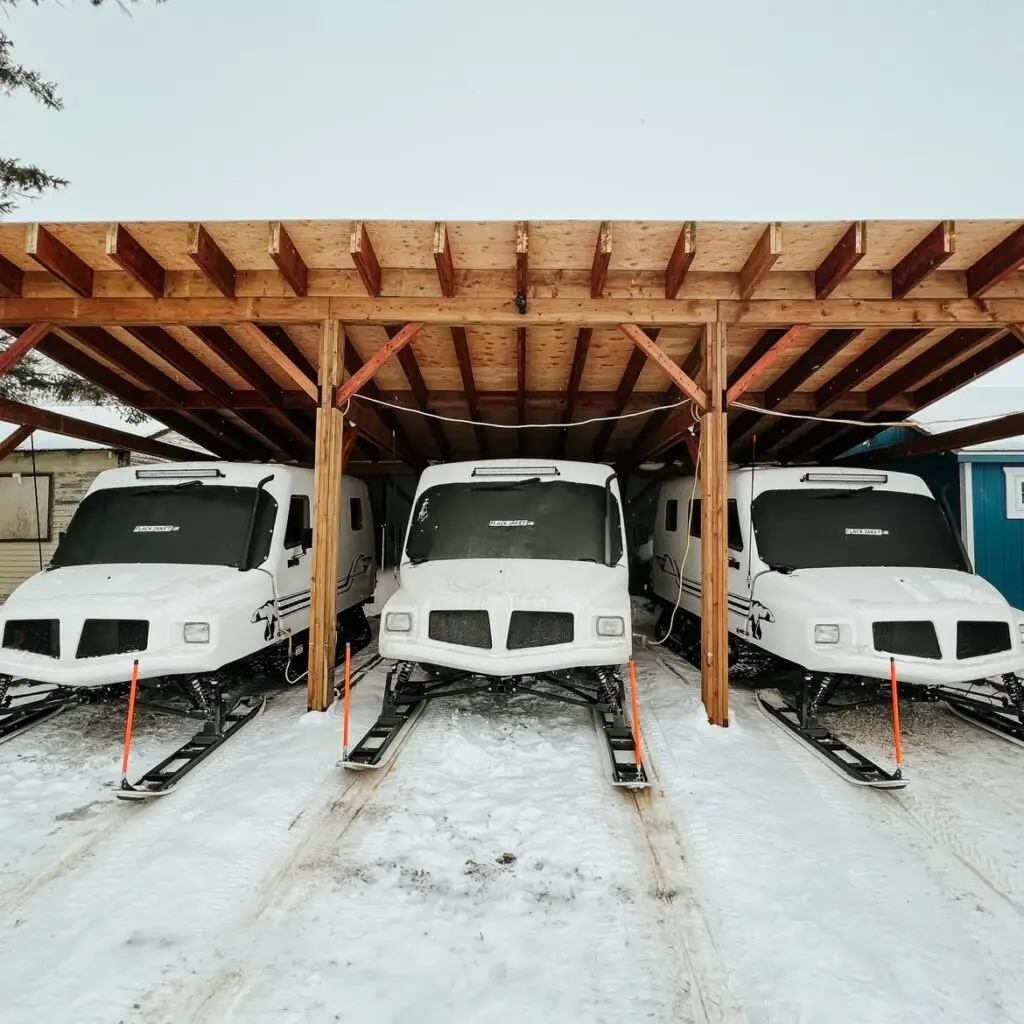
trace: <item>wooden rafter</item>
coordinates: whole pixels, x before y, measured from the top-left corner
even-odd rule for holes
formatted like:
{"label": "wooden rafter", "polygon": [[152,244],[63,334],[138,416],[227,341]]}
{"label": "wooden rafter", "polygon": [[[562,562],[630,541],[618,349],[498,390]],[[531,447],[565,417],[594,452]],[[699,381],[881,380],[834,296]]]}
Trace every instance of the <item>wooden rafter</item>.
{"label": "wooden rafter", "polygon": [[681,392],[703,410],[707,403],[707,397],[704,391],[672,361],[670,357],[636,325],[631,323],[624,323],[619,325],[621,331],[658,366]]}
{"label": "wooden rafter", "polygon": [[114,222],[109,225],[106,238],[106,255],[148,292],[152,297],[159,298],[164,294],[166,283],[166,274],[163,267],[130,233],[122,224]]}
{"label": "wooden rafter", "polygon": [[856,330],[834,329],[826,332],[769,386],[765,393],[765,404],[767,409],[773,409],[780,404],[785,397],[794,392],[822,367],[832,359],[860,332]]}
{"label": "wooden rafter", "polygon": [[308,268],[284,226],[281,222],[273,222],[270,226],[270,233],[268,245],[268,254],[295,295],[301,297],[308,294]]}
{"label": "wooden rafter", "polygon": [[650,434],[644,441],[632,450],[627,461],[630,466],[637,466],[648,460],[656,458],[676,445],[690,433],[695,423],[691,407],[687,405],[670,411],[661,426]]}
{"label": "wooden rafter", "polygon": [[[612,416],[621,416],[632,392],[647,362],[647,355],[642,349],[634,345],[629,354],[628,360],[616,390],[614,406],[610,411]],[[593,445],[592,460],[596,462],[600,461],[617,425],[616,420],[612,419],[602,423]],[[648,328],[646,332],[651,341],[655,342],[659,331],[655,328]]]}
{"label": "wooden rafter", "polygon": [[314,378],[309,375],[306,369],[293,360],[292,356],[272,340],[259,325],[248,322],[237,324],[235,328],[244,338],[251,351],[279,368],[303,391],[316,403],[319,397],[317,385]]}
{"label": "wooden rafter", "polygon": [[[434,413],[430,403],[429,392],[413,349],[411,345],[405,345],[395,351],[402,370],[408,381],[417,407],[423,412],[429,414]],[[449,440],[440,421],[427,414],[424,418],[426,427],[433,437],[441,458],[448,461],[451,457],[451,448]],[[389,342],[398,336],[404,328],[390,327],[386,331]]]}
{"label": "wooden rafter", "polygon": [[814,276],[816,299],[825,299],[836,289],[861,260],[866,253],[866,223],[861,220],[850,225],[836,245],[818,267]]}
{"label": "wooden rafter", "polygon": [[343,437],[341,453],[341,464],[340,469],[343,474],[346,470],[347,466],[360,434],[358,427],[352,426],[349,430],[345,431]]}
{"label": "wooden rafter", "polygon": [[16,430],[5,439],[0,442],[0,463],[14,453],[20,445],[26,441],[34,433],[35,428],[31,426],[18,426]]}
{"label": "wooden rafter", "polygon": [[358,393],[366,382],[371,380],[388,359],[410,343],[424,324],[415,322],[406,324],[368,359],[364,363],[357,373],[350,376],[338,389],[334,404],[341,409],[351,397]]}
{"label": "wooden rafter", "polygon": [[[472,419],[479,424],[480,418],[480,408],[466,329],[459,326],[452,326],[450,330],[454,349],[466,400]],[[487,445],[483,427],[478,425],[473,429],[481,453],[487,453]]]}
{"label": "wooden rafter", "polygon": [[24,271],[4,256],[0,255],[0,298],[19,298],[22,293],[24,278]]}
{"label": "wooden rafter", "polygon": [[896,329],[889,331],[866,350],[858,355],[818,389],[815,397],[819,410],[828,409],[839,399],[877,372],[890,361],[899,357],[930,332],[928,328],[915,329]]}
{"label": "wooden rafter", "polygon": [[50,333],[52,325],[45,322],[37,322],[26,327],[8,347],[0,352],[0,377],[12,369]]}
{"label": "wooden rafter", "polygon": [[1020,356],[1024,348],[1021,336],[1014,332],[1012,324],[1011,330],[1005,335],[914,391],[913,399],[920,407],[924,407],[964,386],[973,380]]}
{"label": "wooden rafter", "polygon": [[739,282],[740,300],[747,300],[770,271],[782,252],[782,228],[780,222],[772,222],[767,225],[758,242],[748,257],[740,273]]}
{"label": "wooden rafter", "polygon": [[527,367],[527,333],[526,328],[517,328],[517,396],[516,400],[517,414],[517,421],[520,425],[525,423],[526,415]]}
{"label": "wooden rafter", "polygon": [[[877,454],[884,454],[886,460],[951,451],[980,444],[989,443],[1017,436],[1024,433],[1024,413],[1016,412],[989,421],[909,441],[880,450]],[[875,453],[869,453],[864,458],[874,460]]]}
{"label": "wooden rafter", "polygon": [[868,393],[868,404],[872,407],[880,407],[901,393],[910,392],[928,378],[950,363],[965,357],[983,345],[1003,333],[1001,328],[985,329],[961,328],[940,339],[922,353],[872,387]]}
{"label": "wooden rafter", "polygon": [[601,223],[591,269],[591,298],[596,299],[602,298],[610,262],[612,249],[612,223],[607,221]]}
{"label": "wooden rafter", "polygon": [[174,461],[205,461],[211,457],[184,448],[110,428],[100,426],[72,417],[43,410],[21,403],[0,399],[0,420],[11,422],[62,435],[90,441],[112,448],[136,452]]}
{"label": "wooden rafter", "polygon": [[[580,390],[585,365],[593,332],[591,328],[581,327],[577,333],[569,375],[566,386],[565,409],[563,415],[563,425],[572,422]],[[568,438],[568,429],[559,432],[557,440],[556,453],[560,458],[564,453]]]}
{"label": "wooden rafter", "polygon": [[919,242],[893,269],[891,275],[891,292],[893,299],[902,299],[914,288],[955,253],[955,226],[953,221],[947,220],[940,223]]}
{"label": "wooden rafter", "polygon": [[768,348],[733,382],[729,384],[726,397],[726,404],[730,405],[739,399],[763,373],[773,365],[784,352],[802,338],[807,329],[807,325],[796,325],[787,331]]}
{"label": "wooden rafter", "polygon": [[526,296],[528,289],[529,243],[529,226],[527,222],[519,222],[516,229],[516,290],[519,295]]}
{"label": "wooden rafter", "polygon": [[976,261],[966,272],[967,292],[970,298],[978,297],[1020,269],[1024,264],[1024,225],[1021,225],[992,249]]}
{"label": "wooden rafter", "polygon": [[187,251],[189,256],[212,284],[227,298],[234,298],[236,292],[237,272],[233,264],[201,223],[192,223],[189,228]]}
{"label": "wooden rafter", "polygon": [[433,257],[442,295],[448,298],[454,297],[456,293],[455,274],[453,259],[447,227],[444,223],[438,222],[434,226],[433,245]]}
{"label": "wooden rafter", "polygon": [[94,274],[92,268],[87,264],[67,246],[40,224],[30,224],[27,230],[26,245],[25,250],[28,255],[78,295],[87,298],[93,295]]}
{"label": "wooden rafter", "polygon": [[366,290],[368,295],[375,297],[379,297],[381,293],[381,269],[372,245],[364,221],[358,221],[353,224],[350,241],[350,255]]}
{"label": "wooden rafter", "polygon": [[683,224],[666,268],[665,275],[665,298],[671,300],[677,297],[696,254],[696,222],[688,221]]}
{"label": "wooden rafter", "polygon": [[283,326],[261,322],[257,326],[289,359],[296,366],[311,380],[317,380],[317,371],[306,355],[294,342]]}

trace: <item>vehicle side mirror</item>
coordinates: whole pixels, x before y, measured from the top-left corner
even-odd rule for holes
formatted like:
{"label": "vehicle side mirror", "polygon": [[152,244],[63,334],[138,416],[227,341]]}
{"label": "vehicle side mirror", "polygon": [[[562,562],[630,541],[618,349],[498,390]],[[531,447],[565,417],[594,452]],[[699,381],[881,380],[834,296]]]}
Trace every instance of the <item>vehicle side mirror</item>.
{"label": "vehicle side mirror", "polygon": [[301,546],[304,551],[312,548],[313,542],[313,532],[312,527],[307,527],[303,529],[301,536]]}

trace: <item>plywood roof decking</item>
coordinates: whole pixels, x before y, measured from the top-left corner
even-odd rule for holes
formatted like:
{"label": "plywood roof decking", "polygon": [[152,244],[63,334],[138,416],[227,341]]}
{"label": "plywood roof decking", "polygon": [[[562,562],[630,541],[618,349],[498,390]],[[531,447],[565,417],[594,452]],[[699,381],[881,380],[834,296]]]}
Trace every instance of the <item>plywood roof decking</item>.
{"label": "plywood roof decking", "polygon": [[[414,409],[497,422],[536,421],[560,424],[570,408],[574,421],[671,400],[666,375],[649,360],[639,368],[632,344],[615,325],[628,320],[658,331],[657,344],[677,363],[699,376],[702,322],[725,320],[730,373],[766,344],[764,332],[806,323],[809,329],[761,373],[742,402],[798,411],[838,416],[898,418],[1017,353],[1018,324],[1024,321],[1024,232],[1019,221],[866,221],[857,226],[864,252],[842,254],[836,245],[851,235],[852,222],[747,223],[605,222],[607,269],[594,273],[601,222],[512,222],[448,222],[439,236],[434,222],[364,222],[358,232],[380,277],[357,270],[351,221],[295,221],[280,225],[305,269],[306,295],[299,297],[270,252],[271,222],[204,222],[224,276],[188,251],[196,227],[187,223],[126,223],[120,226],[163,272],[160,299],[107,252],[110,224],[44,224],[72,270],[29,254],[27,224],[0,223],[0,325],[54,322],[57,342],[49,348],[158,415],[170,391],[201,443],[224,428],[226,450],[252,448],[252,455],[309,459],[314,405],[297,385],[289,361],[317,370],[321,318],[340,318],[357,364],[369,360],[388,339],[387,329],[412,318],[428,321],[404,353],[380,367],[371,393],[411,411],[390,411],[358,403],[377,444],[363,444],[356,458],[385,457],[387,444],[398,444],[422,458],[475,455],[481,434],[465,424],[428,424]],[[791,456],[819,447],[837,432],[830,425],[789,425],[734,408],[730,422],[737,452],[754,431]],[[645,417],[608,427],[584,426],[569,431],[566,455],[623,459],[644,431]],[[483,431],[493,454],[554,452],[561,432]],[[774,261],[741,303],[741,273],[767,232],[777,244]],[[693,254],[674,299],[666,299],[666,272],[684,230]],[[526,314],[516,312],[517,238],[527,238]],[[446,238],[453,272],[443,285],[434,252],[437,237]],[[893,301],[892,270],[902,265],[910,279],[906,299]],[[288,358],[269,360],[253,321]],[[452,325],[462,325],[469,362],[461,361]],[[834,286],[817,296],[825,263]],[[526,358],[521,365],[517,331],[524,329]],[[569,384],[583,351],[577,394]]]}

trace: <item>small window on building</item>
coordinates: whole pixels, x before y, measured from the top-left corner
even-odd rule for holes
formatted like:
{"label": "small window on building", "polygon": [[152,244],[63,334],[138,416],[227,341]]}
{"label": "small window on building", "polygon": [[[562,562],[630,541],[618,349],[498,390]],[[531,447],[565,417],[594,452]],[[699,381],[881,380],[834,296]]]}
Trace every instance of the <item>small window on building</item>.
{"label": "small window on building", "polygon": [[285,533],[284,545],[286,549],[296,548],[301,546],[304,531],[310,526],[310,498],[304,494],[290,498],[288,518]]}
{"label": "small window on building", "polygon": [[[728,525],[728,547],[733,550],[740,551],[744,550],[744,542],[738,512],[738,506],[736,500],[729,500],[727,513]],[[690,523],[690,536],[697,539],[701,538],[701,500],[696,498],[693,502]]]}
{"label": "small window on building", "polygon": [[678,528],[678,499],[671,499],[666,502],[665,511],[665,530],[668,532],[676,532]]}
{"label": "small window on building", "polygon": [[363,530],[363,512],[362,503],[360,498],[350,498],[350,522],[352,531],[357,532]]}

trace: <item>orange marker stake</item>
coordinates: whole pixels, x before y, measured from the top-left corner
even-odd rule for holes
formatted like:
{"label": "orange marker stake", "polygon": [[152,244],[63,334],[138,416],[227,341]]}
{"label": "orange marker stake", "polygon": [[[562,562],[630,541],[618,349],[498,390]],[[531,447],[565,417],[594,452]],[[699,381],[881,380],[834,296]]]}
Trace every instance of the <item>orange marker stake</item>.
{"label": "orange marker stake", "polygon": [[632,727],[635,751],[636,763],[638,771],[642,766],[641,737],[637,682],[635,664],[631,658],[629,664],[629,672],[631,691],[632,717]]}
{"label": "orange marker stake", "polygon": [[344,677],[343,720],[343,760],[347,758],[349,739],[351,672],[351,648],[350,643],[346,643]]}
{"label": "orange marker stake", "polygon": [[895,752],[896,767],[895,776],[899,779],[902,775],[902,752],[898,697],[898,682],[895,658],[890,657],[890,672],[892,699],[892,716]]}
{"label": "orange marker stake", "polygon": [[126,724],[124,749],[122,765],[122,778],[121,782],[122,788],[130,788],[127,779],[131,741],[132,737],[139,669],[139,662],[136,658],[133,665]]}

